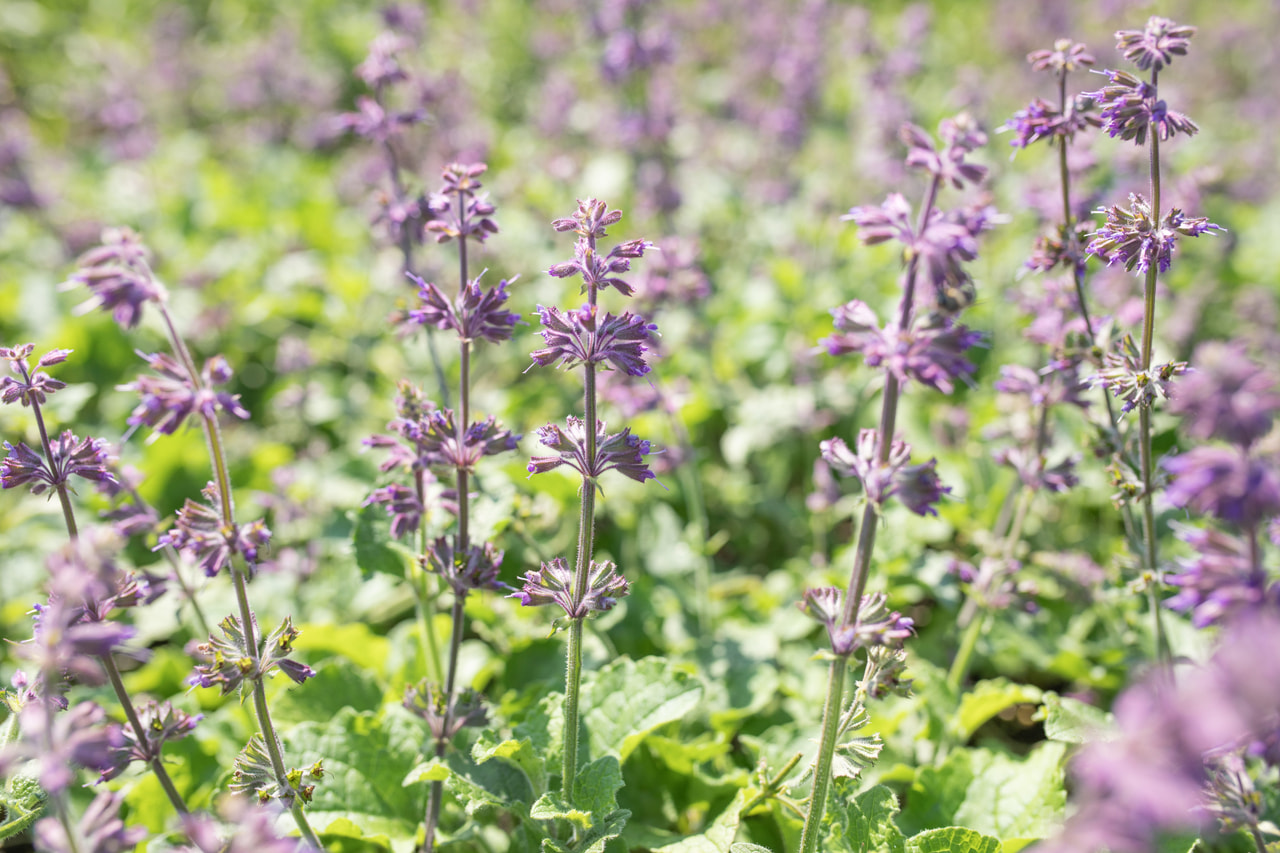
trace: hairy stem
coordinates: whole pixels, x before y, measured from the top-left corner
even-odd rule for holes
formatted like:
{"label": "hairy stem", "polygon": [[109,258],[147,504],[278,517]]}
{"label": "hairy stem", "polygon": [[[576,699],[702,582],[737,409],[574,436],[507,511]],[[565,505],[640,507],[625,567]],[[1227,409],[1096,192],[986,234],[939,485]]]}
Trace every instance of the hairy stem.
{"label": "hairy stem", "polygon": [[818,750],[809,807],[802,830],[799,853],[814,853],[818,848],[818,832],[825,810],[831,776],[831,770],[841,714],[845,674],[848,667],[848,656],[836,656],[830,662],[826,698],[824,702],[821,737]]}

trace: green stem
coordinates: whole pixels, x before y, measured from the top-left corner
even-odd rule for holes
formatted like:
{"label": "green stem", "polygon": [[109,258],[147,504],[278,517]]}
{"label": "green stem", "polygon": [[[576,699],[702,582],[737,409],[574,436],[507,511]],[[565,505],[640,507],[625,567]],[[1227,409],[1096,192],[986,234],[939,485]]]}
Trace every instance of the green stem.
{"label": "green stem", "polygon": [[849,660],[844,656],[837,656],[830,661],[826,698],[824,704],[821,739],[819,744],[812,793],[800,840],[800,853],[814,853],[818,848],[819,828],[824,815],[831,777],[831,770],[842,704],[845,674]]}
{"label": "green stem", "polygon": [[[566,655],[566,686],[564,704],[564,739],[562,773],[562,791],[567,802],[571,802],[573,780],[576,776],[579,741],[579,706],[582,665],[582,641],[585,616],[571,619]],[[595,481],[583,478],[578,550],[575,573],[573,602],[584,601],[593,546],[595,494]]]}

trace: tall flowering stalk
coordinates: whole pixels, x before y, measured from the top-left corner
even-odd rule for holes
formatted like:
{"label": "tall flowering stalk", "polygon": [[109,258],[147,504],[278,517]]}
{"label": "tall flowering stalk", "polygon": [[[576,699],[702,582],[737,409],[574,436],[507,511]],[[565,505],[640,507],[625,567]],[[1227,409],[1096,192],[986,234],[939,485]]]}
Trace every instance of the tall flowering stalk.
{"label": "tall flowering stalk", "polygon": [[[459,696],[457,685],[458,656],[465,630],[464,605],[471,590],[503,588],[497,578],[504,554],[491,543],[473,543],[470,528],[471,476],[479,459],[515,449],[519,438],[490,417],[471,423],[472,345],[480,341],[498,343],[508,340],[519,317],[506,309],[508,280],[486,289],[469,273],[468,240],[481,243],[499,229],[491,217],[495,209],[480,191],[485,164],[451,164],[444,169],[442,189],[430,199],[433,217],[424,227],[441,243],[458,241],[459,283],[456,296],[448,298],[438,286],[409,274],[419,288],[420,306],[409,313],[410,322],[456,333],[459,344],[458,410],[440,409],[407,384],[402,386],[399,417],[390,424],[395,436],[376,436],[365,443],[392,451],[383,470],[403,469],[413,477],[413,489],[395,484],[375,490],[367,503],[383,504],[393,519],[393,533],[398,536],[416,533],[419,545],[419,567],[441,578],[452,592],[451,633],[443,689],[426,683],[408,689],[404,705],[427,719],[433,732],[435,756],[440,759],[462,726],[483,724],[485,715],[474,696]],[[436,494],[436,501],[455,518],[454,535],[431,539],[426,515],[433,498],[427,491],[438,475],[453,478],[452,493]],[[443,797],[443,782],[433,781],[425,818],[425,850],[432,851]],[[426,600],[419,608],[425,634],[433,644],[432,596],[415,587]]]}
{"label": "tall flowering stalk", "polygon": [[573,216],[553,221],[554,230],[578,234],[573,259],[553,266],[548,273],[559,278],[581,276],[588,301],[582,307],[563,311],[554,307],[538,307],[545,347],[532,353],[535,364],[584,368],[584,417],[568,416],[565,428],[551,423],[537,430],[539,441],[553,453],[533,457],[527,468],[532,476],[566,465],[581,475],[579,529],[576,560],[572,568],[559,556],[523,576],[523,587],[514,594],[526,607],[553,603],[563,609],[568,632],[564,710],[564,741],[561,785],[565,801],[569,804],[578,767],[580,690],[584,620],[594,612],[609,610],[629,591],[628,583],[612,562],[593,560],[596,501],[600,477],[611,469],[641,483],[655,477],[643,458],[651,452],[650,444],[631,433],[629,428],[610,434],[597,415],[597,370],[613,368],[637,377],[651,370],[645,359],[648,341],[657,328],[634,314],[601,313],[598,304],[599,291],[610,287],[628,297],[634,289],[619,276],[652,245],[640,239],[623,242],[603,253],[596,244],[622,217],[621,210],[609,210],[606,202],[590,199],[580,202]]}
{"label": "tall flowering stalk", "polygon": [[1161,585],[1158,569],[1154,505],[1155,486],[1150,409],[1157,395],[1168,397],[1170,381],[1185,370],[1185,363],[1173,362],[1153,366],[1157,278],[1169,269],[1178,236],[1194,236],[1222,229],[1206,219],[1189,217],[1176,207],[1161,215],[1160,143],[1178,134],[1193,135],[1199,128],[1189,117],[1171,109],[1158,96],[1158,73],[1177,56],[1185,55],[1195,28],[1152,16],[1143,30],[1124,30],[1116,32],[1117,48],[1142,71],[1150,71],[1149,81],[1124,71],[1104,70],[1109,84],[1097,91],[1084,94],[1098,104],[1104,129],[1112,137],[1148,145],[1150,198],[1130,193],[1128,209],[1117,205],[1097,211],[1105,216],[1105,222],[1094,234],[1086,249],[1112,265],[1121,265],[1144,276],[1144,314],[1140,348],[1126,335],[1115,351],[1106,354],[1103,368],[1092,380],[1125,401],[1121,411],[1139,410],[1139,481],[1128,489],[1131,497],[1143,501],[1143,569],[1154,626],[1158,657],[1165,663],[1172,659],[1160,617],[1159,596]]}
{"label": "tall flowering stalk", "polygon": [[[55,574],[50,604],[37,611],[37,647],[43,638],[56,646],[61,636],[73,645],[75,633],[88,637],[87,652],[94,657],[112,688],[129,725],[128,738],[137,748],[136,758],[148,764],[178,814],[189,811],[161,760],[161,749],[167,737],[153,728],[154,716],[174,713],[166,702],[163,708],[152,703],[138,711],[127,691],[114,657],[133,634],[132,629],[109,620],[112,610],[153,600],[164,588],[146,591],[147,581],[129,580],[127,592],[117,591],[114,567],[97,573],[104,579],[95,583],[77,583],[74,579],[84,574],[73,558],[70,570]],[[93,438],[78,439],[69,429],[51,439],[42,409],[49,395],[65,387],[65,383],[52,377],[46,369],[64,362],[72,351],[58,348],[42,355],[32,366],[29,361],[35,345],[29,344],[0,348],[0,357],[8,361],[13,374],[0,379],[0,399],[6,404],[18,403],[31,409],[40,435],[40,451],[22,442],[4,445],[8,452],[0,467],[0,486],[6,489],[26,486],[36,496],[51,489],[58,497],[70,544],[77,558],[81,535],[70,496],[72,476],[98,484],[115,484],[105,440]],[[69,669],[67,663],[47,662],[41,671],[42,682],[47,690]],[[45,714],[53,716],[47,696],[40,701]],[[100,680],[95,666],[89,666],[93,681]],[[58,577],[69,577],[74,580],[58,585]],[[51,569],[65,565],[56,561]]]}
{"label": "tall flowering stalk", "polygon": [[262,520],[237,524],[232,489],[219,418],[220,412],[244,419],[249,416],[236,395],[216,389],[230,381],[233,371],[224,357],[216,354],[198,368],[168,308],[167,291],[151,272],[148,250],[131,230],[117,229],[104,233],[103,245],[86,253],[71,280],[90,289],[93,304],[111,310],[121,326],[135,327],[146,304],[153,303],[167,331],[172,353],[140,354],[153,371],[120,388],[137,392],[142,399],[129,418],[130,425],[151,427],[157,434],[174,434],[193,415],[200,419],[215,479],[202,492],[205,501],[186,500],[173,528],[161,537],[160,546],[171,546],[199,565],[209,578],[229,572],[240,614],[225,617],[219,625],[222,635],[196,647],[201,659],[189,681],[194,685],[251,694],[259,731],[236,759],[232,789],[256,795],[261,802],[276,799],[289,809],[305,842],[320,850],[320,844],[302,809],[315,788],[307,779],[318,779],[324,774],[319,762],[306,770],[286,767],[282,742],[276,732],[266,698],[265,678],[277,670],[299,684],[315,674],[311,668],[288,658],[298,633],[287,617],[273,632],[260,632],[248,595],[248,585],[262,548],[268,544],[271,535]]}
{"label": "tall flowering stalk", "polygon": [[986,137],[965,114],[941,123],[942,148],[938,148],[927,133],[914,125],[904,125],[901,135],[909,149],[906,164],[930,174],[930,182],[915,218],[905,197],[892,193],[881,206],[852,208],[846,218],[859,226],[859,237],[869,245],[897,239],[904,247],[903,294],[896,317],[882,326],[871,307],[858,299],[832,310],[837,333],[821,342],[832,356],[859,352],[868,365],[883,370],[884,384],[879,429],[862,429],[853,448],[837,437],[821,443],[822,455],[835,472],[861,480],[865,501],[851,575],[843,597],[836,589],[806,591],[802,607],[826,626],[831,642],[828,683],[810,803],[801,836],[801,853],[817,851],[836,753],[845,718],[844,683],[852,655],[858,648],[868,648],[868,672],[863,682],[875,680],[876,646],[897,645],[911,632],[911,620],[885,611],[882,595],[866,595],[878,526],[886,501],[895,497],[917,515],[936,514],[935,506],[949,489],[936,476],[934,461],[912,464],[910,446],[896,435],[896,417],[901,390],[911,381],[947,393],[976,370],[964,353],[982,338],[956,321],[956,316],[974,300],[973,284],[962,264],[977,257],[977,236],[993,224],[993,210],[979,205],[942,212],[935,202],[946,182],[958,189],[984,180],[986,168],[966,161],[969,153],[986,143]]}

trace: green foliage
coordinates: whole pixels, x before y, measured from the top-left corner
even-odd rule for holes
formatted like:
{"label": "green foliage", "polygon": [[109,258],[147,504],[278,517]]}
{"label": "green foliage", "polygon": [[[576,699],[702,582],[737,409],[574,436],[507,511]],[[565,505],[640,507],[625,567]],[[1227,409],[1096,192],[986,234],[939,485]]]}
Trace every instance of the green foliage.
{"label": "green foliage", "polygon": [[1114,727],[1114,719],[1111,714],[1073,698],[1060,696],[1051,692],[1043,696],[1043,704],[1037,716],[1044,722],[1045,735],[1048,740],[1071,744],[1081,744],[1106,738]]}
{"label": "green foliage", "polygon": [[964,827],[947,827],[925,831],[906,840],[905,847],[906,853],[996,853],[1001,849],[999,840]]}

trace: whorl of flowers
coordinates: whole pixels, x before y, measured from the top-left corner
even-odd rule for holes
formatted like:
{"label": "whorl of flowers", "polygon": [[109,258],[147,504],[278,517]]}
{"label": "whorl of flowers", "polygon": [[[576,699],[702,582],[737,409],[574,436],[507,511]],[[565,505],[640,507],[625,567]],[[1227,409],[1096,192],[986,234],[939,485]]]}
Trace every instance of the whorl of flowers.
{"label": "whorl of flowers", "polygon": [[116,322],[126,328],[134,328],[141,318],[143,304],[150,302],[165,302],[168,297],[165,288],[154,278],[149,265],[150,251],[135,232],[128,228],[110,228],[103,231],[101,239],[102,244],[79,257],[77,270],[67,283],[82,285],[90,290],[92,298],[81,306],[82,312],[99,308],[112,313]]}
{"label": "whorl of flowers", "polygon": [[910,464],[911,446],[903,441],[895,440],[885,461],[881,463],[878,432],[874,429],[864,429],[859,432],[855,451],[850,449],[841,438],[833,438],[822,442],[820,446],[822,456],[835,472],[843,476],[857,477],[863,485],[866,500],[880,509],[890,497],[896,497],[916,515],[937,515],[936,505],[951,488],[941,484],[936,475],[936,459],[922,464]]}

